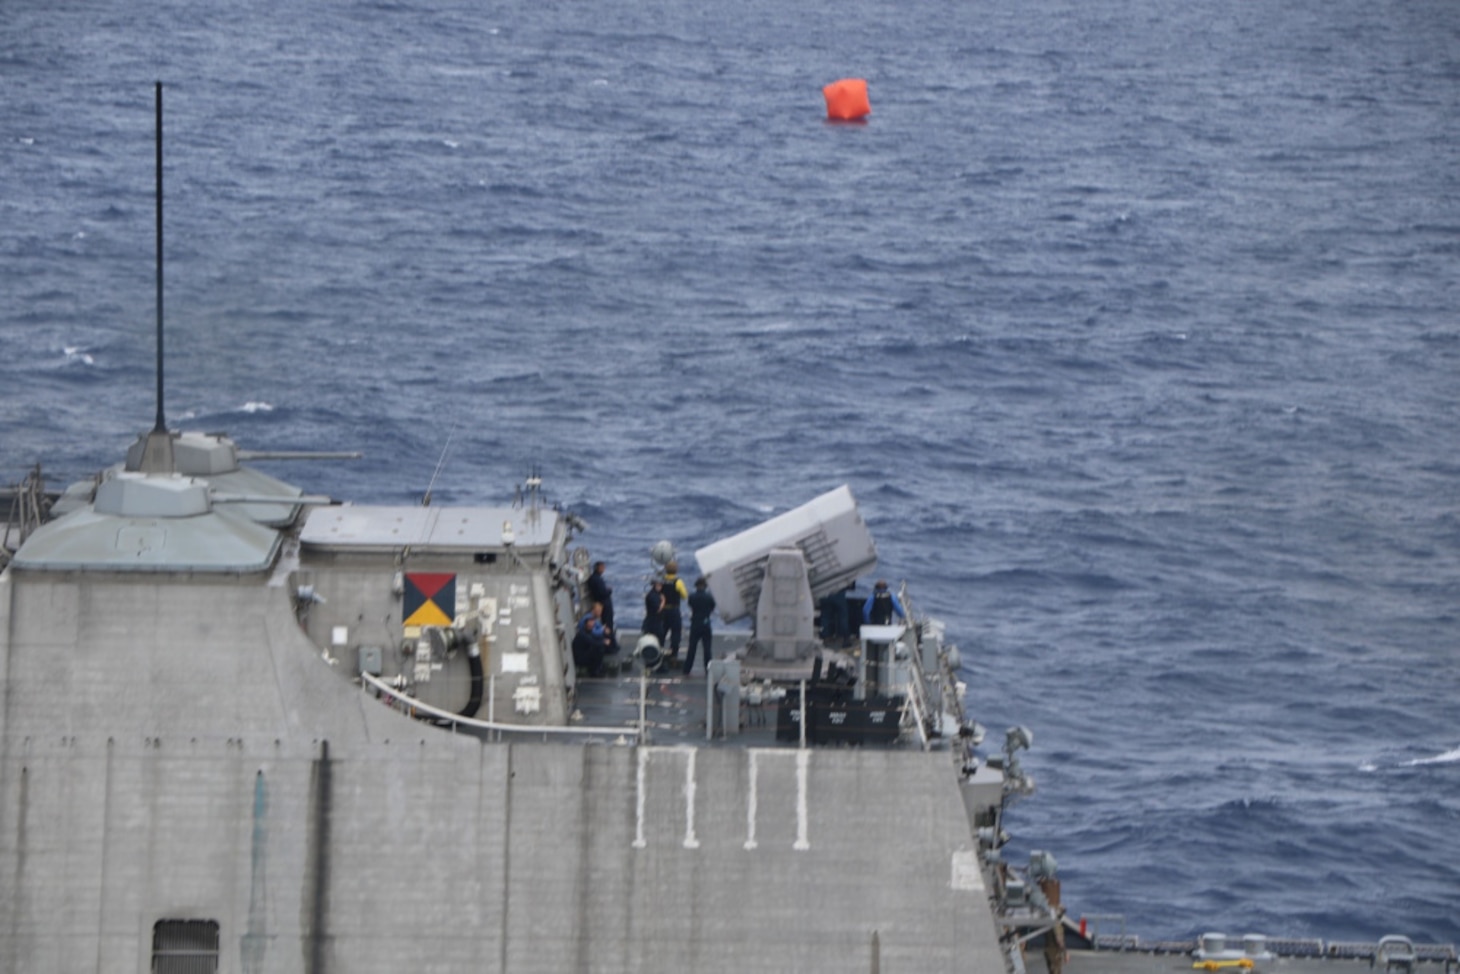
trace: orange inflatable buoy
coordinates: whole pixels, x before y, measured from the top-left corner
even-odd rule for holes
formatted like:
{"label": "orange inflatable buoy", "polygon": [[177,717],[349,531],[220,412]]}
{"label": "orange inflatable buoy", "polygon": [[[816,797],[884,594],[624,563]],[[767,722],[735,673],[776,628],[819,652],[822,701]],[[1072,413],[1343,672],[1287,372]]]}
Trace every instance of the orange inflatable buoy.
{"label": "orange inflatable buoy", "polygon": [[867,90],[867,82],[863,79],[841,79],[823,87],[823,92],[826,102],[828,119],[839,121],[856,121],[864,119],[871,111]]}

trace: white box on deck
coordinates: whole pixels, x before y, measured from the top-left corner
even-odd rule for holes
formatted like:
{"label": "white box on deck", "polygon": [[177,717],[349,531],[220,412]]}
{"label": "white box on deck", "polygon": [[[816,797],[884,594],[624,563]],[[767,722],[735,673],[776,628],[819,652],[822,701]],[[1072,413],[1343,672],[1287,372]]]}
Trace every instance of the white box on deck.
{"label": "white box on deck", "polygon": [[872,571],[878,559],[874,543],[848,486],[843,485],[805,504],[726,539],[722,539],[694,552],[700,572],[706,577],[722,619],[729,622],[755,613],[763,572],[763,565],[772,548],[799,547],[806,559],[812,595],[815,600],[850,584],[861,574]]}

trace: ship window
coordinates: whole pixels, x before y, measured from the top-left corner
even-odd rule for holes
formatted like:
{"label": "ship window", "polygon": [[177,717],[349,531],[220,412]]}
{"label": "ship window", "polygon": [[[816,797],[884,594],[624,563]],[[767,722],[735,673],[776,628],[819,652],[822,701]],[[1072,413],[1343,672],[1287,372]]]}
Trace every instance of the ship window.
{"label": "ship window", "polygon": [[209,920],[160,920],[154,926],[151,974],[216,974],[219,962],[219,923]]}
{"label": "ship window", "polygon": [[495,564],[497,560],[497,554],[494,552],[476,552],[474,555],[474,562],[477,564]]}

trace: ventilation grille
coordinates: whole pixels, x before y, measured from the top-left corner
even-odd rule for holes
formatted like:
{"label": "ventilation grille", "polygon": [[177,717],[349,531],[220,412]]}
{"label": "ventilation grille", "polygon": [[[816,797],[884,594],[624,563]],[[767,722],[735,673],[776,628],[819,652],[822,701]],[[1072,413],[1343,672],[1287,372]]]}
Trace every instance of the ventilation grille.
{"label": "ventilation grille", "polygon": [[154,925],[152,961],[152,974],[216,974],[219,964],[219,923],[209,920],[161,920]]}

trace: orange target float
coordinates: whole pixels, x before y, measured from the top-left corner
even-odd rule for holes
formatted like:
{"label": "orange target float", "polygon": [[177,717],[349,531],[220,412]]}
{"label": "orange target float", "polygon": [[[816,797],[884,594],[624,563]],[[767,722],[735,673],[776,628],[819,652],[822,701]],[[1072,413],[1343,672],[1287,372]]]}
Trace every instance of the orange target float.
{"label": "orange target float", "polygon": [[864,79],[850,78],[836,81],[823,87],[823,92],[826,102],[828,119],[836,121],[860,121],[871,113],[867,90],[867,83]]}

